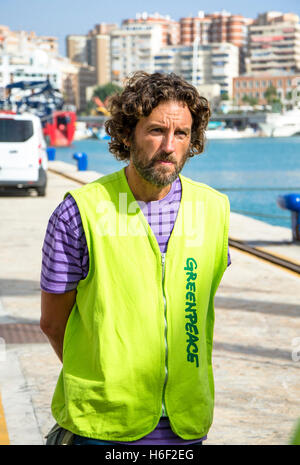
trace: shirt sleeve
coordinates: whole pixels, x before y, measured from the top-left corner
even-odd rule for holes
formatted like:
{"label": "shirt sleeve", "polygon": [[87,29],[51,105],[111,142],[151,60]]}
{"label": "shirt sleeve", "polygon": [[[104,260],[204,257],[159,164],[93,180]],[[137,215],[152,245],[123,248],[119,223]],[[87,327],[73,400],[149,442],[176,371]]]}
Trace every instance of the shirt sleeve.
{"label": "shirt sleeve", "polygon": [[231,263],[231,260],[229,248],[228,246],[228,261],[227,265],[228,267]]}
{"label": "shirt sleeve", "polygon": [[40,284],[42,290],[51,293],[61,294],[76,289],[78,282],[87,276],[89,265],[88,249],[79,211],[76,203],[72,196],[67,196],[65,200],[58,206],[49,219],[42,250],[42,264]]}

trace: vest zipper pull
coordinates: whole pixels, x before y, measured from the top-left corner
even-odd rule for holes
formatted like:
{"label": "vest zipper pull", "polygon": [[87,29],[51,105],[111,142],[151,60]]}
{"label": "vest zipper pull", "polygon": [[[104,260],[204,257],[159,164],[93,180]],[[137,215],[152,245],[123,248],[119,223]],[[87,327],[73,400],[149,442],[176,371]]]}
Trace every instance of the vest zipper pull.
{"label": "vest zipper pull", "polygon": [[161,253],[162,273],[162,289],[164,305],[164,315],[165,329],[164,333],[165,341],[165,377],[163,386],[162,403],[162,416],[167,416],[167,414],[165,404],[165,391],[167,380],[168,375],[167,362],[168,355],[167,336],[167,327],[166,306],[166,298],[164,288],[165,266],[165,253]]}

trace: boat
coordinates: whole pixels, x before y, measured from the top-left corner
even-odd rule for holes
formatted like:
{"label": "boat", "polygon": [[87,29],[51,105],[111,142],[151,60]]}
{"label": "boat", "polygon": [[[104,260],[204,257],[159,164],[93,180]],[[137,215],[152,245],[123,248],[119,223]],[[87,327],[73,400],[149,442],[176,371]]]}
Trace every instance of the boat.
{"label": "boat", "polygon": [[70,146],[74,140],[76,116],[76,113],[71,111],[53,111],[50,118],[45,121],[42,120],[43,126],[43,131],[49,145],[55,147],[63,147]]}
{"label": "boat", "polygon": [[85,122],[77,121],[76,122],[76,127],[74,136],[74,140],[76,140],[76,141],[88,139],[93,137],[93,132],[92,128],[88,127],[87,126]]}
{"label": "boat", "polygon": [[239,130],[237,128],[233,128],[227,127],[225,122],[221,121],[212,121],[208,123],[208,127],[206,133],[206,139],[234,139],[247,138],[258,137],[261,133],[251,127],[247,127],[243,129]]}
{"label": "boat", "polygon": [[63,97],[60,91],[52,86],[49,80],[43,81],[20,81],[9,84],[6,87],[7,98],[0,101],[0,108],[12,110],[19,114],[29,112],[39,117],[42,125],[44,135],[48,144],[54,147],[63,147],[71,145],[73,141],[76,127],[76,113],[75,108],[67,107],[64,103]]}
{"label": "boat", "polygon": [[102,125],[102,127],[94,129],[94,137],[95,137],[99,140],[109,140],[111,139],[109,135],[106,132],[104,127]]}
{"label": "boat", "polygon": [[279,113],[270,113],[266,114],[266,118],[264,122],[259,123],[259,127],[260,126],[263,133],[266,137],[289,137],[293,136],[300,135],[300,109],[294,109]]}

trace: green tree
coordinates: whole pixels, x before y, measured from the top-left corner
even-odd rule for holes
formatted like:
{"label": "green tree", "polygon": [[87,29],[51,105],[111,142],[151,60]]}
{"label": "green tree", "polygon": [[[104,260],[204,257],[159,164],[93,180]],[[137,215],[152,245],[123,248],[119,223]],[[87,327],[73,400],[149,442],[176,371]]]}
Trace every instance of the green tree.
{"label": "green tree", "polygon": [[112,95],[112,94],[119,93],[122,91],[122,88],[119,86],[111,82],[104,85],[96,87],[94,90],[93,95],[97,97],[104,102],[106,98]]}
{"label": "green tree", "polygon": [[[107,108],[106,110],[107,104],[106,99],[112,95],[116,93],[120,93],[122,90],[122,88],[115,84],[110,82],[104,85],[96,87],[93,92],[91,100],[86,104],[86,110],[87,114],[106,114]],[[103,112],[99,113],[99,109],[103,105],[96,101],[95,97],[99,98],[103,104],[104,108]]]}
{"label": "green tree", "polygon": [[227,101],[229,100],[229,96],[228,92],[222,92],[220,96],[222,102],[223,101]]}
{"label": "green tree", "polygon": [[268,105],[271,105],[272,107],[272,111],[275,112],[280,112],[282,108],[282,104],[280,99],[277,94],[277,90],[274,86],[270,85],[264,94],[264,96],[267,101]]}
{"label": "green tree", "polygon": [[269,105],[272,105],[274,103],[280,102],[280,100],[278,97],[277,93],[277,89],[272,85],[271,86],[270,85],[266,91],[265,90],[264,96],[267,101]]}
{"label": "green tree", "polygon": [[292,98],[293,96],[291,91],[288,91],[286,94],[285,98],[287,99],[285,100],[292,100]]}
{"label": "green tree", "polygon": [[254,106],[258,104],[258,99],[254,97],[246,95],[244,95],[242,99],[243,101],[243,102],[247,103],[251,106]]}

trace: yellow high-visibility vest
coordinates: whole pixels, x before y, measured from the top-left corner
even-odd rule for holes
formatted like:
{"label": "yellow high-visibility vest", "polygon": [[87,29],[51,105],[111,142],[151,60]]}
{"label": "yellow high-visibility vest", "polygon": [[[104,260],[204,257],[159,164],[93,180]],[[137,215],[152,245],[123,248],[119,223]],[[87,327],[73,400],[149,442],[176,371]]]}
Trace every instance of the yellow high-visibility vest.
{"label": "yellow high-visibility vest", "polygon": [[150,433],[158,424],[164,404],[173,431],[184,439],[197,439],[206,435],[212,422],[214,401],[214,384],[212,366],[212,349],[214,318],[214,296],[227,265],[229,214],[229,203],[227,197],[211,188],[180,175],[182,186],[182,198],[175,224],[163,259],[156,239],[128,185],[124,169],[70,192],[78,205],[89,251],[89,271],[87,277],[78,284],[76,301],[69,318],[64,336],[63,365],[52,400],[52,413],[58,424],[76,434],[103,440],[134,441]]}

